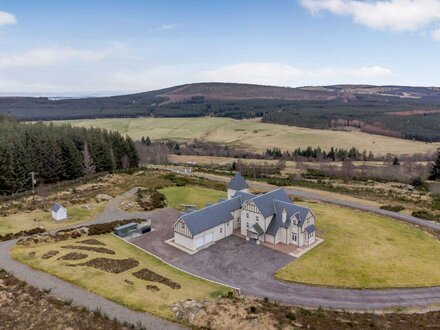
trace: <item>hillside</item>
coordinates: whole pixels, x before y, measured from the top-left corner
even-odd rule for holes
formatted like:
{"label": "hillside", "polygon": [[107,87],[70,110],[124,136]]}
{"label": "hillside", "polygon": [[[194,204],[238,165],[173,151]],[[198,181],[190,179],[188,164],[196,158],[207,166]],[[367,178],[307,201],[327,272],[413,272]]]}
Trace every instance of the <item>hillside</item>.
{"label": "hillside", "polygon": [[53,120],[131,117],[201,117],[205,116],[226,117],[238,119],[262,117],[263,122],[322,129],[328,128],[339,129],[359,129],[365,132],[426,141],[440,141],[440,88],[434,87],[382,86],[356,85],[341,85],[294,88],[243,84],[217,83],[199,83],[172,87],[155,91],[118,96],[75,99],[60,99],[21,97],[0,97],[0,113],[6,113],[14,116],[20,120]]}

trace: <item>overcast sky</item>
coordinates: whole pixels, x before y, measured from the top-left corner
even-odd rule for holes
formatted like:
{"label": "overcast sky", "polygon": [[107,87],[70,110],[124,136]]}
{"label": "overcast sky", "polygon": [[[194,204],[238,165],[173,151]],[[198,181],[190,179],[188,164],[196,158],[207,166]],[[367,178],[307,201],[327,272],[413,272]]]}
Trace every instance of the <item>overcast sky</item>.
{"label": "overcast sky", "polygon": [[1,0],[0,5],[0,93],[6,94],[59,95],[100,95],[151,90],[186,83],[208,81],[235,82],[288,86],[316,85],[348,83],[423,85],[440,85],[440,0],[235,0],[201,1],[183,0],[83,0],[68,1],[50,0]]}

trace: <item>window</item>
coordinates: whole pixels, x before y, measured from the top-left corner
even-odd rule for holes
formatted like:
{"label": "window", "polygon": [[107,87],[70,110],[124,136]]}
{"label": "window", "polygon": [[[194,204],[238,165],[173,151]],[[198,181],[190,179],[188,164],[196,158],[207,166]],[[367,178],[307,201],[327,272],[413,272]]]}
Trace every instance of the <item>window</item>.
{"label": "window", "polygon": [[229,220],[226,224],[228,228],[230,224],[229,222]]}
{"label": "window", "polygon": [[256,216],[256,220],[258,223],[259,219],[259,216]]}
{"label": "window", "polygon": [[184,230],[185,230],[185,224],[183,223],[181,223],[181,229]]}
{"label": "window", "polygon": [[241,222],[240,215],[237,220],[238,224],[239,223]]}
{"label": "window", "polygon": [[249,212],[246,213],[246,218],[249,218]]}
{"label": "window", "polygon": [[296,234],[292,234],[292,240],[293,242],[297,242],[297,235]]}
{"label": "window", "polygon": [[220,228],[220,234],[224,233],[223,232],[223,228],[221,226]]}
{"label": "window", "polygon": [[249,222],[246,222],[246,227],[249,228],[250,226],[249,227]]}

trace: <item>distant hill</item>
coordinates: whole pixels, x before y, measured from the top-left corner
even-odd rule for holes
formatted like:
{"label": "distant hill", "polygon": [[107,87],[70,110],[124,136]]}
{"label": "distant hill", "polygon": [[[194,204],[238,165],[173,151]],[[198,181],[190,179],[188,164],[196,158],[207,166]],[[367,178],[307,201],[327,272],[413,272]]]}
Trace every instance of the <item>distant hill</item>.
{"label": "distant hill", "polygon": [[0,97],[0,113],[7,113],[21,120],[54,120],[145,116],[164,117],[187,117],[216,116],[229,117],[238,119],[260,117],[266,122],[317,128],[358,129],[374,133],[428,141],[440,141],[440,88],[435,87],[349,85],[311,86],[296,88],[243,84],[221,83],[194,83],[153,91],[119,96],[66,99],[54,99],[43,97]]}

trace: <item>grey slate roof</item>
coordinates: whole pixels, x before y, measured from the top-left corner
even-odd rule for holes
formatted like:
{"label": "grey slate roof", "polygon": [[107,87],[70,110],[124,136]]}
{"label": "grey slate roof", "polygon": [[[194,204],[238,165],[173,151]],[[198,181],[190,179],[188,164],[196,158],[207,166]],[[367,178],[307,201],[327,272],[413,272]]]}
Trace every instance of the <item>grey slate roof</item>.
{"label": "grey slate roof", "polygon": [[64,207],[60,205],[61,204],[56,203],[52,206],[51,210],[55,212],[57,212]]}
{"label": "grey slate roof", "polygon": [[209,229],[219,225],[233,219],[232,212],[241,208],[241,202],[239,197],[236,197],[229,200],[223,201],[190,213],[181,216],[181,219],[184,221],[192,235],[196,235]]}
{"label": "grey slate roof", "polygon": [[257,195],[252,194],[244,192],[239,191],[235,193],[233,197],[239,197],[241,198],[241,202],[242,204],[247,201],[251,199],[256,197]]}
{"label": "grey slate roof", "polygon": [[309,234],[315,231],[316,229],[315,225],[311,225],[306,228],[305,229],[308,234]]}
{"label": "grey slate roof", "polygon": [[[295,216],[299,222],[298,225],[302,226],[307,216],[310,211],[310,209],[296,205],[290,202],[276,200],[272,203],[274,203],[274,210],[275,208],[274,216],[266,232],[271,235],[275,236],[277,234],[279,227],[287,228],[291,224],[291,220],[292,216]],[[282,216],[283,210],[286,210],[286,221],[284,224],[282,221]]]}
{"label": "grey slate roof", "polygon": [[252,200],[256,205],[259,210],[265,218],[276,213],[274,207],[274,200],[283,201],[287,203],[292,203],[289,197],[285,191],[281,188],[269,192],[258,196],[252,199]]}
{"label": "grey slate roof", "polygon": [[249,186],[241,175],[241,174],[237,172],[232,178],[229,183],[228,186],[229,189],[237,190],[237,191],[249,188]]}

